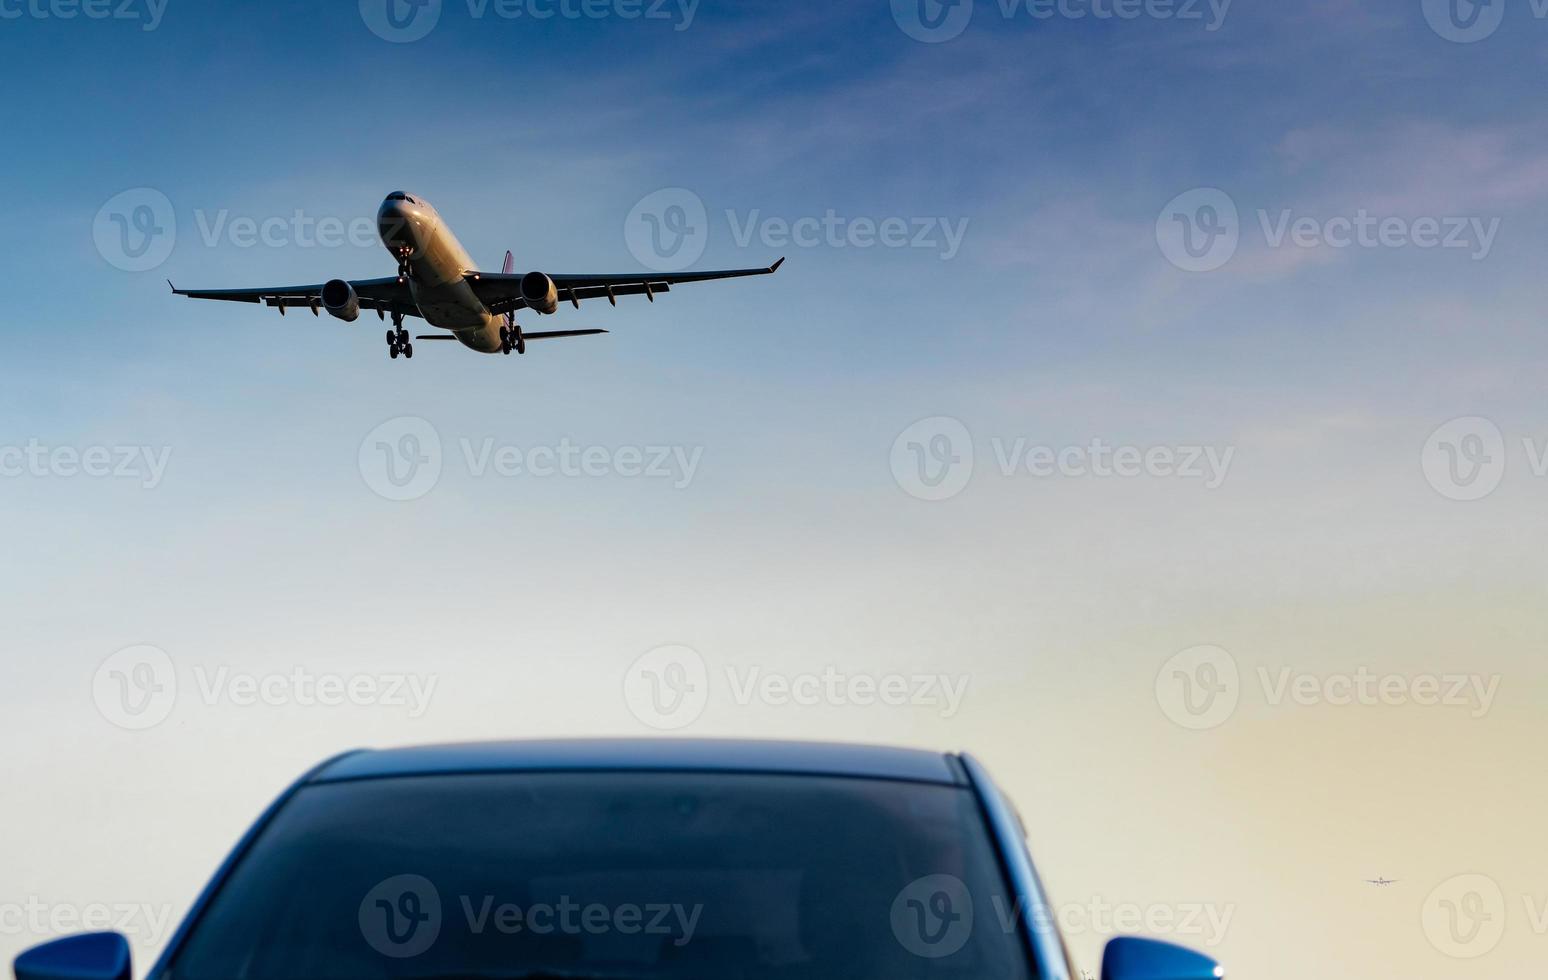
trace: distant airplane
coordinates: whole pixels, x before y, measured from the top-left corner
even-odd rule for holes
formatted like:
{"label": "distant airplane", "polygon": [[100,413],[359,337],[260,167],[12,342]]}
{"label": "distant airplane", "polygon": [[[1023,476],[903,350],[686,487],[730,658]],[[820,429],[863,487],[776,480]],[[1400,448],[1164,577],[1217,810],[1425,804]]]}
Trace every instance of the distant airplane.
{"label": "distant airplane", "polygon": [[[172,285],[173,293],[192,298],[264,304],[284,314],[287,308],[309,308],[315,317],[323,310],[349,323],[358,319],[361,309],[377,311],[380,320],[391,316],[394,329],[385,334],[391,358],[413,358],[412,340],[454,340],[479,353],[525,354],[527,341],[603,334],[608,331],[592,329],[527,332],[516,321],[516,312],[526,308],[541,316],[555,315],[562,300],[578,308],[581,300],[607,298],[615,307],[619,296],[644,295],[653,303],[656,295],[684,283],[774,274],[785,261],[781,259],[768,268],[671,274],[551,275],[539,272],[513,273],[514,258],[508,251],[502,273],[481,273],[440,215],[427,201],[400,191],[388,195],[378,213],[378,229],[383,242],[399,263],[397,277],[349,282],[338,278],[319,285],[227,290],[181,290]],[[411,337],[402,324],[405,317],[416,316],[449,333]]]}
{"label": "distant airplane", "polygon": [[1383,878],[1366,880],[1366,883],[1378,886],[1379,887],[1387,887],[1400,882]]}

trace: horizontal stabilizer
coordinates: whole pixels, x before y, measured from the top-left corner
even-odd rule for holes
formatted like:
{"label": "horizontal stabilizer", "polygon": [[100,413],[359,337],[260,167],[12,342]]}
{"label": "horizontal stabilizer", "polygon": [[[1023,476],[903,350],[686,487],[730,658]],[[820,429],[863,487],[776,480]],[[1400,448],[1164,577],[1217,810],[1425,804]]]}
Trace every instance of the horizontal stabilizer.
{"label": "horizontal stabilizer", "polygon": [[610,333],[606,330],[591,329],[587,330],[577,330],[542,332],[527,332],[523,335],[526,340],[538,340],[598,335]]}

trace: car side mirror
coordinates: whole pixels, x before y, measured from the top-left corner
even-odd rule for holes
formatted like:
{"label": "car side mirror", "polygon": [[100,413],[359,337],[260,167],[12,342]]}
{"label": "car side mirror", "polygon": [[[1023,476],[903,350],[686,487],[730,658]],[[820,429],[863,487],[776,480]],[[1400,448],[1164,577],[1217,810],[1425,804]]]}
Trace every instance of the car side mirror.
{"label": "car side mirror", "polygon": [[118,933],[95,933],[72,936],[31,948],[16,957],[13,967],[16,980],[131,980],[132,972],[130,947],[126,939]]}
{"label": "car side mirror", "polygon": [[1110,941],[1105,950],[1102,971],[1102,980],[1218,980],[1225,975],[1223,967],[1209,957],[1175,945],[1143,938],[1121,937]]}

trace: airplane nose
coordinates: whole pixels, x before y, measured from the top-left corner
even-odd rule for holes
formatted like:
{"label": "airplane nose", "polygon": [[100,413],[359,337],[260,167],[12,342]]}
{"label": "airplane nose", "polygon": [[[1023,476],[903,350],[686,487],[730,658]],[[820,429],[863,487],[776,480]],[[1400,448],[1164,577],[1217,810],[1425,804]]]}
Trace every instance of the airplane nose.
{"label": "airplane nose", "polygon": [[381,206],[378,216],[378,225],[381,238],[389,248],[414,247],[414,220],[416,216],[406,201],[400,199],[388,198]]}

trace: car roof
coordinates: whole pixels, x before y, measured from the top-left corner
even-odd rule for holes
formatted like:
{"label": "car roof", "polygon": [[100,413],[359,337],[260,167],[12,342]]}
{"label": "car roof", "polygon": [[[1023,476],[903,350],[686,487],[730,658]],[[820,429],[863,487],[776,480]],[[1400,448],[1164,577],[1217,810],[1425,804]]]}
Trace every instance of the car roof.
{"label": "car roof", "polygon": [[325,764],[309,776],[312,783],[411,776],[512,772],[650,771],[665,772],[727,772],[840,776],[955,785],[965,784],[965,777],[955,756],[921,750],[831,743],[661,738],[521,741],[437,745],[353,752]]}

